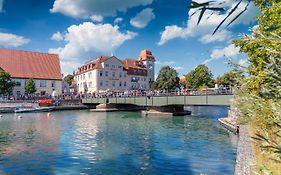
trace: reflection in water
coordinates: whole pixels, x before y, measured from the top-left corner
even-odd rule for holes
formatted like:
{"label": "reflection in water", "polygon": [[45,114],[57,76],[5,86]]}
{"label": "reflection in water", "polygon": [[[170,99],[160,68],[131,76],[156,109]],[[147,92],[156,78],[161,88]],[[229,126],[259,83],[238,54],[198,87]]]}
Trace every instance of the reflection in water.
{"label": "reflection in water", "polygon": [[127,112],[105,113],[94,113],[86,111],[71,111],[46,113],[32,114],[22,114],[20,121],[16,115],[8,115],[0,119],[0,172],[15,174],[122,174],[196,174],[204,173],[209,174],[233,174],[235,159],[236,143],[235,136],[229,133],[218,124],[216,119],[226,114],[227,108],[217,107],[194,107],[189,109],[193,111],[193,116],[166,118],[148,118],[142,117],[139,113]]}

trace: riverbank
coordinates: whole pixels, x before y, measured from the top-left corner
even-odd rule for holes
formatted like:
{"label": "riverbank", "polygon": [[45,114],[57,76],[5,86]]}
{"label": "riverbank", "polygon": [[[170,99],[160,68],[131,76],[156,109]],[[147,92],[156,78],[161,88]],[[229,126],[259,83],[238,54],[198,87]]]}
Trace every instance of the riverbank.
{"label": "riverbank", "polygon": [[[25,108],[32,108],[39,107],[37,103],[24,102],[22,103],[0,103],[0,113],[14,113],[15,109],[20,106],[20,107]],[[81,104],[74,103],[76,104],[68,103],[62,103],[62,104],[58,106],[54,106],[53,111],[71,110],[92,109],[91,108],[91,106],[88,106]]]}

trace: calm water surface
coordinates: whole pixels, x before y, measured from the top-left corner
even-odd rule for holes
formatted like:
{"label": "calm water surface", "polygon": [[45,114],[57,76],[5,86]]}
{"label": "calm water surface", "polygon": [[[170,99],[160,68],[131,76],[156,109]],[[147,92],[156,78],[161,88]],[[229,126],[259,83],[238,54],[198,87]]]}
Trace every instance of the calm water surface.
{"label": "calm water surface", "polygon": [[20,114],[23,118],[18,118],[18,114],[5,114],[0,120],[0,174],[87,174],[128,174],[132,175],[143,174],[209,174],[220,175],[233,174],[234,170],[236,153],[236,137],[222,128],[217,122],[217,118],[221,117],[226,115],[227,108],[221,107],[192,107],[193,115],[191,116],[167,118],[146,118],[135,112],[97,113],[93,113],[86,111],[70,111],[46,113]]}

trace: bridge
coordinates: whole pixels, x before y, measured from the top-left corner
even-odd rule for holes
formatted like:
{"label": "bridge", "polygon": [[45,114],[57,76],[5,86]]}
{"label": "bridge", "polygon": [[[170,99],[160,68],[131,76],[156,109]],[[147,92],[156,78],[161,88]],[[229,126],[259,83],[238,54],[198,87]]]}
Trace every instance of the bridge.
{"label": "bridge", "polygon": [[123,97],[119,97],[97,98],[87,97],[82,99],[82,103],[87,105],[94,104],[130,104],[140,106],[153,107],[157,107],[173,105],[181,105],[185,106],[200,105],[205,105],[212,106],[216,105],[223,106],[230,106],[230,99],[234,98],[232,94],[217,94],[209,95],[205,94],[203,95],[186,95],[164,96],[141,96]]}

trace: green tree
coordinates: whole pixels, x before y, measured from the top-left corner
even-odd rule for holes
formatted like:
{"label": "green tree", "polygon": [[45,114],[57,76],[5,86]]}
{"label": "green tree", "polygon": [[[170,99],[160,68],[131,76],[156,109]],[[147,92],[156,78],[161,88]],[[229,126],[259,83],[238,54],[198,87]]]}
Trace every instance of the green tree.
{"label": "green tree", "polygon": [[14,86],[15,86],[15,84],[11,79],[11,77],[9,73],[2,71],[0,73],[0,95],[10,95],[12,91]]}
{"label": "green tree", "polygon": [[240,51],[245,52],[248,56],[248,60],[249,64],[248,71],[249,76],[246,78],[246,82],[240,90],[236,99],[235,104],[239,110],[243,120],[247,120],[255,129],[256,135],[255,139],[260,148],[263,156],[265,156],[265,160],[258,161],[259,163],[259,170],[261,174],[278,174],[281,170],[280,163],[281,165],[281,137],[280,133],[281,125],[281,116],[280,112],[281,102],[281,64],[280,60],[281,56],[281,0],[263,0],[253,0],[261,8],[261,15],[258,17],[259,23],[250,36],[246,35],[241,39],[233,41],[235,45],[241,47]]}
{"label": "green tree", "polygon": [[173,90],[179,87],[179,80],[178,75],[175,69],[172,68],[168,66],[163,66],[165,67],[162,67],[156,80],[154,83],[154,87],[155,89],[164,90]]}
{"label": "green tree", "polygon": [[203,65],[198,65],[195,69],[189,72],[186,76],[186,87],[196,89],[207,86],[208,87],[213,87],[214,85],[213,79],[213,75],[210,70],[209,70],[207,66]]}
{"label": "green tree", "polygon": [[28,94],[32,94],[36,92],[36,89],[35,84],[33,80],[34,79],[28,79],[28,81],[26,83],[25,88],[25,92]]}
{"label": "green tree", "polygon": [[281,66],[280,62],[281,54],[281,27],[280,23],[281,17],[281,8],[280,6],[281,2],[274,1],[270,1],[265,7],[261,5],[262,15],[258,17],[259,21],[259,25],[253,30],[253,34],[250,36],[245,36],[241,39],[233,41],[235,44],[241,48],[240,51],[247,53],[248,57],[249,65],[248,71],[249,77],[247,80],[248,93],[255,95],[262,96],[270,98],[281,98],[281,89],[280,91],[281,83]]}
{"label": "green tree", "polygon": [[241,79],[244,77],[241,71],[235,70],[228,72],[222,75],[222,76],[217,78],[217,84],[225,86],[240,86],[241,84]]}
{"label": "green tree", "polygon": [[74,78],[74,76],[70,74],[69,74],[65,76],[64,79],[69,85],[71,85]]}
{"label": "green tree", "polygon": [[[233,19],[230,23],[236,20],[240,15],[246,11],[250,2],[254,2],[261,10],[261,15],[256,18],[259,20],[258,26],[254,28],[251,35],[246,35],[241,39],[233,41],[235,45],[241,47],[240,51],[246,53],[248,57],[249,66],[247,72],[248,76],[244,78],[243,85],[235,92],[236,96],[233,104],[238,110],[240,116],[239,120],[250,122],[251,127],[256,134],[255,139],[257,144],[260,148],[261,155],[257,156],[255,161],[258,162],[257,167],[258,174],[279,174],[281,171],[281,150],[281,137],[280,133],[281,127],[281,116],[280,112],[281,104],[281,64],[280,60],[281,56],[281,0],[247,0],[248,2],[244,10],[239,13],[234,13],[243,0],[234,0],[238,3],[227,11],[226,18],[222,20],[215,30],[214,33],[227,21],[226,19],[234,15]],[[208,1],[204,3],[198,3],[194,0],[191,7],[200,11],[198,22],[199,23],[206,10],[218,11],[223,10],[218,8],[220,6],[214,6],[215,1]]]}

